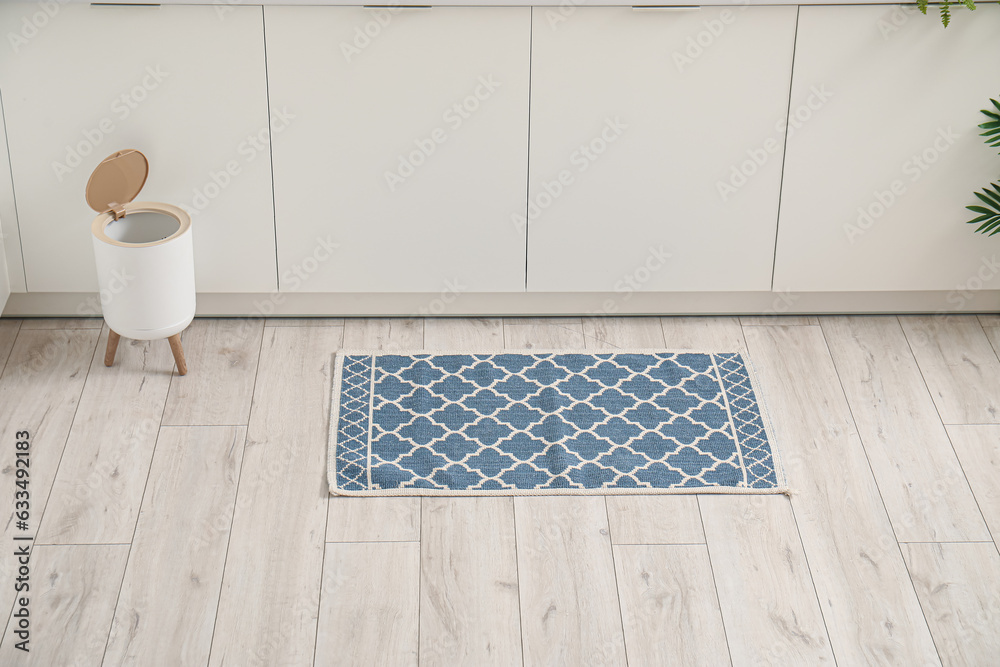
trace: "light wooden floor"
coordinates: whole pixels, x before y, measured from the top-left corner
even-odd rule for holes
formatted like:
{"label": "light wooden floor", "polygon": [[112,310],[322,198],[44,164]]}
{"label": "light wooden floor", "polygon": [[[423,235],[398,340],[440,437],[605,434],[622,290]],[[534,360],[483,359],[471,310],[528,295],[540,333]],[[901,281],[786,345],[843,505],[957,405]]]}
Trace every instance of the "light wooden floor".
{"label": "light wooden floor", "polygon": [[[14,444],[16,430],[32,432],[31,654],[15,651],[10,619],[0,647],[1,665],[519,665],[997,665],[1000,657],[1000,381],[1000,316],[891,317],[406,320],[197,320],[183,337],[191,374],[174,376],[168,343],[123,341],[114,368],[102,366],[107,331],[99,320],[0,320],[0,505],[7,514],[0,563],[0,604],[14,608]],[[331,359],[337,348],[504,348],[656,347],[746,352],[756,367],[794,495],[722,496],[330,499],[325,477]]]}

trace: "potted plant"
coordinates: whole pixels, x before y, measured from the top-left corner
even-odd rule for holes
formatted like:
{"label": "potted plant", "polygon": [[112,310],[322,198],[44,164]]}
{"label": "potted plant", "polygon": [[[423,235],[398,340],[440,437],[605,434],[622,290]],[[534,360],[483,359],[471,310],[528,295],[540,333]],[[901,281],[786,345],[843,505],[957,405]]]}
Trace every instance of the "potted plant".
{"label": "potted plant", "polygon": [[[991,183],[980,192],[974,193],[983,205],[967,205],[968,209],[978,216],[967,222],[970,224],[978,224],[976,231],[991,236],[1000,232],[1000,183]],[[1000,147],[1000,103],[995,99],[990,99],[994,109],[985,109],[981,111],[989,119],[978,126],[983,130],[981,134],[988,145],[995,147]]]}
{"label": "potted plant", "polygon": [[[954,2],[951,0],[943,0],[940,4],[940,11],[942,23],[944,27],[948,27],[951,20],[951,4],[963,5],[973,12],[976,8],[973,0],[957,0]],[[917,0],[917,5],[919,9],[923,14],[927,15],[928,0]]]}

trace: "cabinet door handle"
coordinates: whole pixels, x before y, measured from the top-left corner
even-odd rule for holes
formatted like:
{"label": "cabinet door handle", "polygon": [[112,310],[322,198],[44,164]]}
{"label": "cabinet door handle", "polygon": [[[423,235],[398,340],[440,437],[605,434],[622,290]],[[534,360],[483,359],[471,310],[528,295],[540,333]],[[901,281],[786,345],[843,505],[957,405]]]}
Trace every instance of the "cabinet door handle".
{"label": "cabinet door handle", "polygon": [[700,11],[701,6],[674,6],[652,5],[631,6],[633,11],[662,12],[693,12]]}

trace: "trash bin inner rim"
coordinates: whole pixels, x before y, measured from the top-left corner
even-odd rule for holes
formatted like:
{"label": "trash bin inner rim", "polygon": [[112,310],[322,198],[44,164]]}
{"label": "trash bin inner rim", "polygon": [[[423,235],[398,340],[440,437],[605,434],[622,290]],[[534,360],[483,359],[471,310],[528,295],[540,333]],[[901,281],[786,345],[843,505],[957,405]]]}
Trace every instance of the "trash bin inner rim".
{"label": "trash bin inner rim", "polygon": [[179,207],[168,204],[153,202],[133,202],[125,205],[126,219],[130,214],[141,213],[153,213],[167,216],[177,220],[178,228],[171,234],[165,238],[143,243],[133,243],[120,241],[109,236],[105,229],[115,221],[111,213],[102,213],[95,218],[92,225],[92,233],[99,240],[110,245],[135,248],[162,245],[183,235],[190,231],[191,223],[189,214]]}

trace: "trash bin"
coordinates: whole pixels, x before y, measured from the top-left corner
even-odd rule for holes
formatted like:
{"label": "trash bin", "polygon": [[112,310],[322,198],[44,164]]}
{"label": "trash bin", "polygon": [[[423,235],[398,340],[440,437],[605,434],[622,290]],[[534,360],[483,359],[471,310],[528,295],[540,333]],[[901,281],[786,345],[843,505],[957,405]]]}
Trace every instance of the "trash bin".
{"label": "trash bin", "polygon": [[142,340],[169,339],[180,376],[187,372],[179,335],[193,320],[196,308],[193,248],[190,215],[179,207],[165,203],[133,201],[145,183],[148,173],[148,160],[139,150],[120,150],[103,160],[95,169],[87,183],[86,198],[91,208],[99,213],[91,226],[104,321],[110,329],[105,365],[112,366],[120,337]]}

